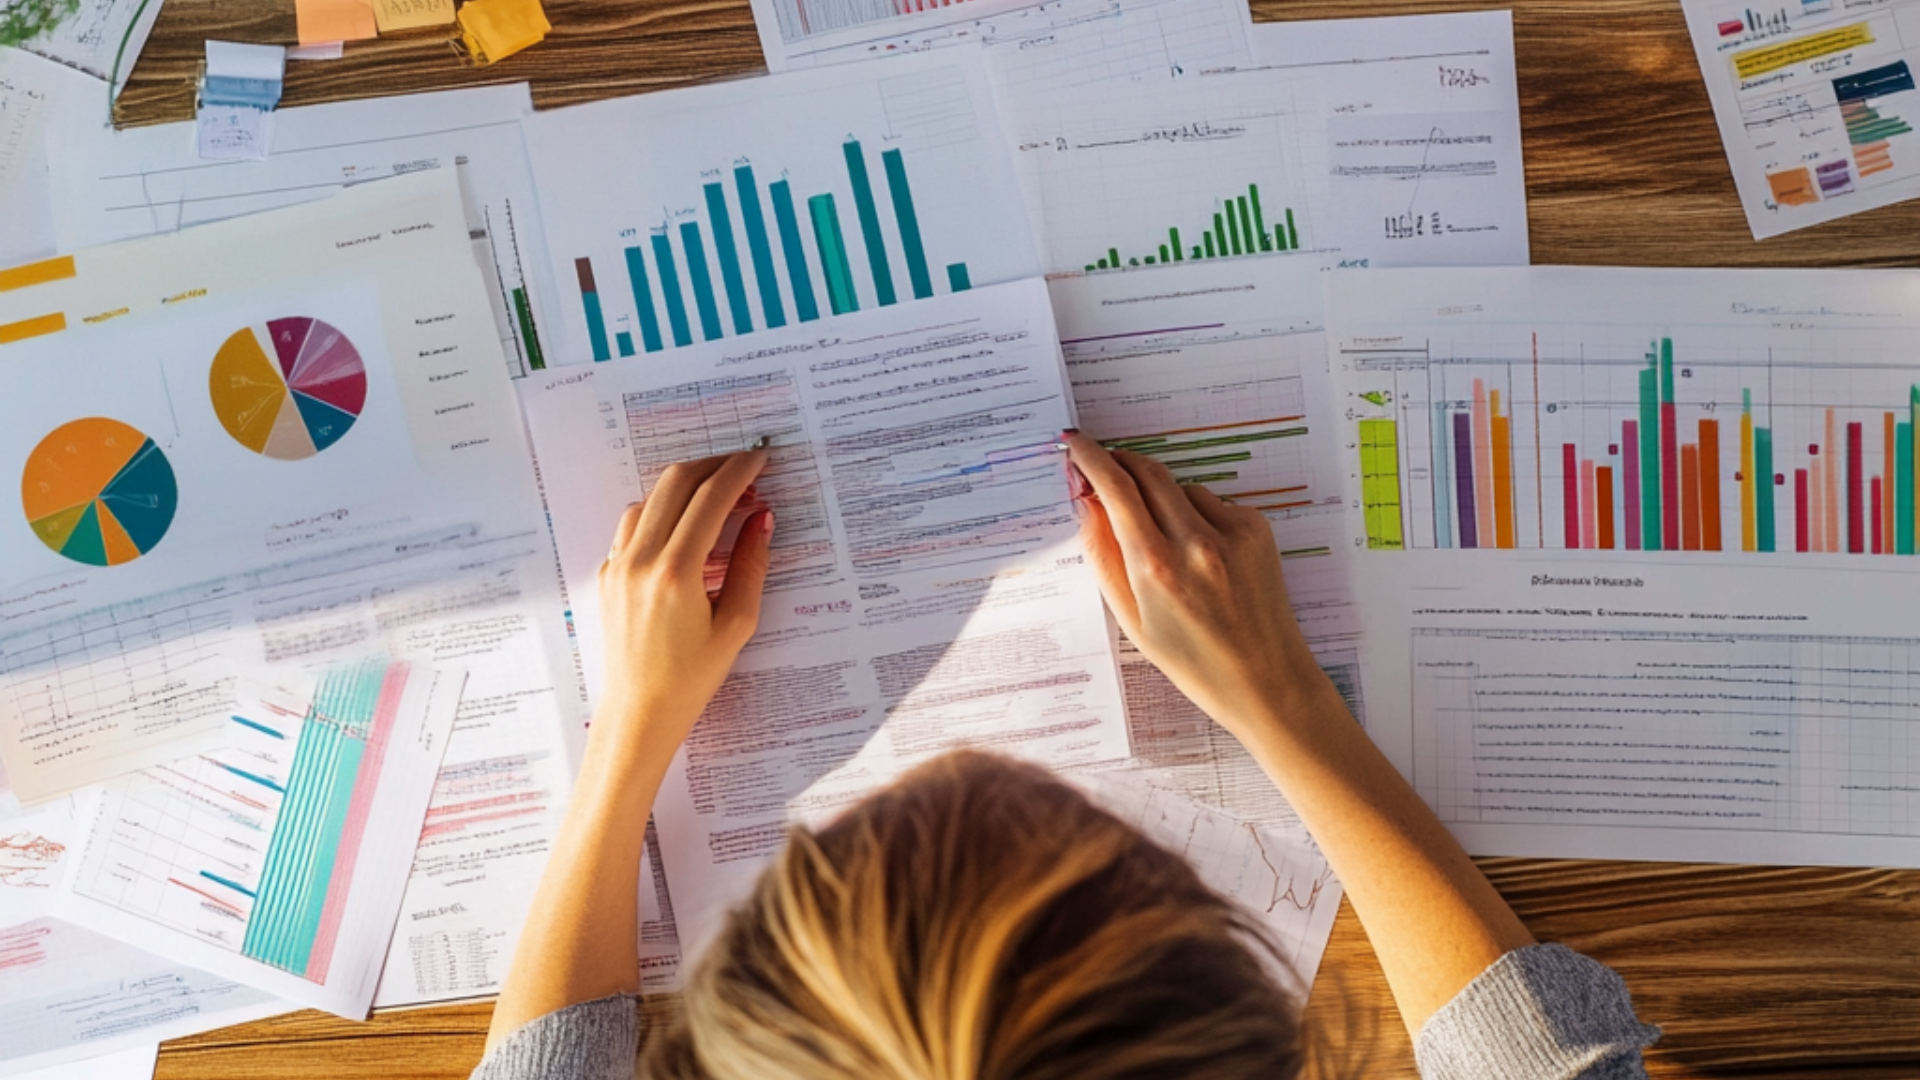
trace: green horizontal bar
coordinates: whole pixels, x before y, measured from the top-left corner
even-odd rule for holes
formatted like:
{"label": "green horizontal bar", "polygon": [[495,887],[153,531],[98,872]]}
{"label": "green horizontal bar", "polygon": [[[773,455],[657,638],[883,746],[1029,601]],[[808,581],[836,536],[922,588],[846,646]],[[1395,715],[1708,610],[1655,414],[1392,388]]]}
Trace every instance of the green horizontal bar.
{"label": "green horizontal bar", "polygon": [[1221,436],[1180,443],[1166,443],[1134,451],[1147,454],[1158,455],[1227,446],[1234,446],[1306,435],[1309,431],[1305,426],[1290,429],[1242,435]]}
{"label": "green horizontal bar", "polygon": [[1245,450],[1240,452],[1163,462],[1169,469],[1208,467],[1250,461],[1253,455]]}
{"label": "green horizontal bar", "polygon": [[1240,475],[1236,472],[1222,472],[1191,477],[1177,478],[1176,482],[1183,486],[1201,485],[1219,482],[1237,480]]}

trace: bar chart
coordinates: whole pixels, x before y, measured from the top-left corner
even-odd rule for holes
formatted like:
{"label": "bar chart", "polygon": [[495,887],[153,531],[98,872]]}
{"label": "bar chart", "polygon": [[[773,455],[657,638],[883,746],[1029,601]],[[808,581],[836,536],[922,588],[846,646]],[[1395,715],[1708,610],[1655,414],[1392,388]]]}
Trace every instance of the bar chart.
{"label": "bar chart", "polygon": [[1342,348],[1342,361],[1358,390],[1350,396],[1368,548],[1392,550],[1403,547],[1914,555],[1920,476],[1913,434],[1920,419],[1920,384],[1911,365],[1892,357],[1836,362],[1769,351],[1757,355],[1691,354],[1670,335],[1648,340],[1640,357],[1605,355],[1600,349],[1543,349],[1536,332],[1523,355],[1507,356],[1424,343],[1419,348]]}
{"label": "bar chart", "polygon": [[1122,257],[1119,247],[1111,247],[1095,261],[1085,265],[1087,272],[1226,257],[1289,251],[1299,248],[1299,234],[1292,207],[1276,208],[1271,223],[1262,204],[1258,184],[1249,184],[1244,193],[1219,198],[1209,224],[1202,220],[1198,229],[1190,227],[1184,242],[1179,226],[1170,226],[1155,253]]}
{"label": "bar chart", "polygon": [[[543,115],[529,129],[557,277],[570,283],[548,362],[570,363],[659,354],[1030,275],[1038,270],[1011,163],[987,141],[994,123],[983,74],[976,67],[940,58],[913,58],[884,79],[842,69],[783,76],[789,92],[772,99],[726,85],[610,102]],[[674,146],[671,156],[651,152],[657,146]]]}

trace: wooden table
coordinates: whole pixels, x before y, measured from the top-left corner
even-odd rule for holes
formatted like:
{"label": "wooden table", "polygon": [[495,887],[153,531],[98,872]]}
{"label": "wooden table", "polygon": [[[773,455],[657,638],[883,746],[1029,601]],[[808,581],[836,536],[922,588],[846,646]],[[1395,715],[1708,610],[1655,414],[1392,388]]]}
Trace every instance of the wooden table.
{"label": "wooden table", "polygon": [[[1481,864],[1538,937],[1565,942],[1612,965],[1626,977],[1641,1016],[1666,1028],[1647,1064],[1655,1077],[1920,1078],[1920,872],[1490,859]],[[1252,0],[1259,20],[1418,13],[1511,6],[1515,13],[1534,260],[1539,263],[1695,266],[1920,266],[1920,202],[1884,209],[1758,244],[1748,234],[1676,0]],[[350,45],[342,61],[292,64],[284,106],[435,88],[528,80],[542,108],[757,72],[763,67],[746,0],[546,0],[555,29],[544,44],[485,70],[464,69],[437,31]],[[308,1012],[170,1043],[160,1057],[158,1078],[464,1077],[479,1057],[491,1008],[484,1004],[386,1014],[358,1025]],[[293,39],[292,0],[170,0],[120,103],[125,125],[188,119],[203,38],[286,43]],[[1410,1048],[1367,938],[1344,906],[1309,1008],[1348,1076],[1414,1077]]]}

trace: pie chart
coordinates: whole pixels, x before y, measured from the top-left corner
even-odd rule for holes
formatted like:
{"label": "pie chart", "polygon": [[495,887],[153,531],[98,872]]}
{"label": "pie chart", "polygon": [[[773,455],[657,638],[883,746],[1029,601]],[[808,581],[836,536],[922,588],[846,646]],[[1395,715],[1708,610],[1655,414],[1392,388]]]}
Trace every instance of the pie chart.
{"label": "pie chart", "polygon": [[342,332],[318,319],[289,316],[235,332],[217,351],[208,382],[214,411],[227,432],[245,448],[271,459],[294,461],[308,459],[330,448],[349,432],[366,405],[367,375],[358,350]]}
{"label": "pie chart", "polygon": [[179,504],[176,476],[168,460],[151,439],[125,423],[105,418],[89,418],[67,423],[44,438],[29,457],[22,481],[23,508],[31,528],[45,545],[70,560],[92,566],[117,566],[132,562],[151,551],[166,535]]}

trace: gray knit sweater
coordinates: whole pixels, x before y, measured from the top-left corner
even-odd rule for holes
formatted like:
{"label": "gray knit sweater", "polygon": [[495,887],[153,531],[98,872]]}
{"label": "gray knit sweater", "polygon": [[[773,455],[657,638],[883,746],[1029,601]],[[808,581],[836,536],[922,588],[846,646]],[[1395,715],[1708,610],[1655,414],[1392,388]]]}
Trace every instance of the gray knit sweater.
{"label": "gray knit sweater", "polygon": [[[1659,1037],[1659,1029],[1637,1021],[1623,980],[1610,969],[1559,944],[1520,948],[1500,958],[1433,1016],[1421,1030],[1415,1044],[1417,1065],[1424,1080],[1626,1080],[1645,1077],[1640,1051]],[[472,1074],[473,1080],[632,1080],[640,1026],[632,997],[615,996],[565,1008],[532,1021],[494,1049]]]}

